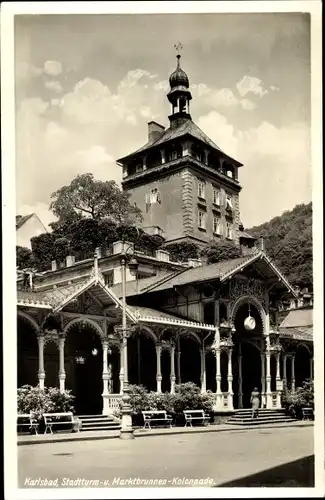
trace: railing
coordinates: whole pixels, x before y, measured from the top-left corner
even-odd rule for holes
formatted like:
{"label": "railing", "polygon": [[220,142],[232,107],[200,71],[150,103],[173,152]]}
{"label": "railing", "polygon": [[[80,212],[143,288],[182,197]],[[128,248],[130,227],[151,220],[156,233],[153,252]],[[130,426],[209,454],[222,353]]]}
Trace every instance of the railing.
{"label": "railing", "polygon": [[108,394],[106,397],[108,401],[108,408],[113,411],[114,410],[118,410],[120,407],[120,403],[122,399],[123,394]]}

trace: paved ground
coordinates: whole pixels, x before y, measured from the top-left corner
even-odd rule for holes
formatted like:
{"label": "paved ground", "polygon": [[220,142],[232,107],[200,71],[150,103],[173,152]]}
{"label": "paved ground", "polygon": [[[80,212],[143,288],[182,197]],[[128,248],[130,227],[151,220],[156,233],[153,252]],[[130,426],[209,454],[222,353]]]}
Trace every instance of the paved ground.
{"label": "paved ground", "polygon": [[[205,480],[206,484],[193,484],[200,486],[235,486],[237,480],[239,486],[313,486],[312,467],[313,443],[313,427],[289,427],[271,429],[231,430],[227,432],[207,433],[191,433],[179,435],[152,436],[148,438],[138,438],[131,441],[125,441],[117,439],[36,444],[18,447],[18,457],[19,487],[76,487],[151,486],[155,485],[169,487],[194,485],[185,482],[191,480]],[[55,483],[43,485],[32,482],[46,479]],[[156,483],[144,482],[156,479]]]}

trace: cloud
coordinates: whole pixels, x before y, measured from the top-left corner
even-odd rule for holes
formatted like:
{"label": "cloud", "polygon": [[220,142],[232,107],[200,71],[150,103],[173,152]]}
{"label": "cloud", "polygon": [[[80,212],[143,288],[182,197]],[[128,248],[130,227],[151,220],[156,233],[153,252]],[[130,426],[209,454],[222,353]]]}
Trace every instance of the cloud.
{"label": "cloud", "polygon": [[240,101],[240,105],[244,111],[245,110],[250,111],[256,108],[256,104],[251,101],[252,100],[247,99],[243,99],[241,100]]}
{"label": "cloud", "polygon": [[248,93],[252,93],[261,97],[262,97],[269,92],[267,90],[263,88],[263,83],[259,78],[247,76],[244,76],[236,85],[238,91],[241,96],[243,97]]}
{"label": "cloud", "polygon": [[295,123],[289,126],[277,127],[266,121],[255,127],[250,127],[244,130],[238,130],[222,115],[213,110],[208,114],[199,118],[198,125],[225,152],[245,165],[239,169],[239,176],[243,189],[241,196],[241,207],[245,212],[244,224],[248,227],[261,223],[286,210],[290,209],[298,203],[309,202],[311,198],[310,163],[310,131],[303,123]]}
{"label": "cloud", "polygon": [[271,91],[278,91],[281,89],[279,87],[271,85],[270,88]]}
{"label": "cloud", "polygon": [[44,73],[50,76],[57,76],[62,73],[62,64],[58,61],[51,61],[49,60],[45,62],[44,65],[43,69]]}
{"label": "cloud", "polygon": [[49,80],[51,81],[46,81],[45,84],[44,84],[47,89],[56,93],[61,93],[63,90],[63,88],[60,82],[55,80]]}
{"label": "cloud", "polygon": [[24,61],[21,62],[17,64],[16,63],[15,72],[15,77],[18,81],[21,80],[28,80],[41,75],[42,73],[42,69],[32,65]]}

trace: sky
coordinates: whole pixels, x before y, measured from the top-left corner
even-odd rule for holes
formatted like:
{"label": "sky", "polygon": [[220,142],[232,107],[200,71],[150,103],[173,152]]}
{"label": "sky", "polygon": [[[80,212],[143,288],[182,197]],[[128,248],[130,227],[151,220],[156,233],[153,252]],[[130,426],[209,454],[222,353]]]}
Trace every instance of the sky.
{"label": "sky", "polygon": [[147,123],[153,119],[168,127],[169,104],[166,97],[169,76],[176,66],[174,43],[179,41],[183,44],[181,65],[188,75],[192,92],[191,115],[193,120],[223,151],[245,165],[239,169],[241,220],[246,228],[265,222],[300,203],[311,202],[310,117],[310,19],[308,14],[293,13],[233,14],[219,14],[103,15],[15,15],[16,174],[16,194],[17,214],[35,212],[46,225],[55,218],[49,210],[51,193],[70,182],[77,174],[92,172],[96,179],[121,181],[121,167],[116,165],[116,160],[134,151],[147,142]]}

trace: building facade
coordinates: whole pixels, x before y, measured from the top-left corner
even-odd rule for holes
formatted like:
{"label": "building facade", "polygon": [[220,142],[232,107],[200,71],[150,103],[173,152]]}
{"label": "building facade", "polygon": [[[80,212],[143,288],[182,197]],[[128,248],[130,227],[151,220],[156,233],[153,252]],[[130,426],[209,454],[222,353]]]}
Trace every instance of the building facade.
{"label": "building facade", "polygon": [[189,112],[191,97],[188,77],[180,67],[180,56],[177,56],[177,67],[170,77],[170,90],[167,96],[171,106],[170,125],[167,129],[155,122],[148,123],[148,142],[139,150],[122,158],[117,162],[123,169],[123,189],[130,192],[132,201],[141,209],[144,217],[142,225],[146,230],[157,226],[165,232],[166,242],[192,241],[199,244],[224,238],[239,243],[240,214],[239,207],[239,193],[241,189],[238,179],[238,170],[243,164],[225,154],[192,120]]}
{"label": "building facade", "polygon": [[[168,96],[172,108],[169,130],[153,122],[149,123],[149,140],[146,146],[119,161],[123,168],[123,188],[129,190],[133,200],[144,213],[143,227],[149,232],[165,234],[166,242],[191,241],[204,245],[207,241],[227,238],[246,247],[242,257],[209,265],[193,259],[185,263],[171,262],[168,251],[162,249],[149,256],[127,242],[117,242],[105,254],[98,248],[94,259],[76,262],[74,256],[67,257],[65,267],[60,267],[54,261],[50,272],[41,273],[27,281],[19,278],[17,296],[18,334],[18,385],[58,386],[61,390],[72,389],[77,414],[110,414],[117,408],[123,392],[123,383],[141,384],[154,392],[175,391],[175,384],[192,381],[198,385],[202,392],[211,391],[214,395],[214,411],[221,412],[250,407],[250,395],[254,387],[258,387],[264,408],[281,408],[281,392],[286,388],[293,390],[313,375],[313,338],[312,325],[299,326],[281,322],[280,315],[285,304],[299,300],[298,294],[266,254],[242,228],[240,222],[238,168],[242,165],[226,155],[192,122],[189,111],[191,97],[188,79],[180,67],[178,56],[177,68],[170,78],[171,89]],[[123,309],[127,317],[127,339],[121,335],[121,321]],[[132,271],[131,258],[137,260],[137,272]],[[125,281],[123,271],[126,260]]]}

